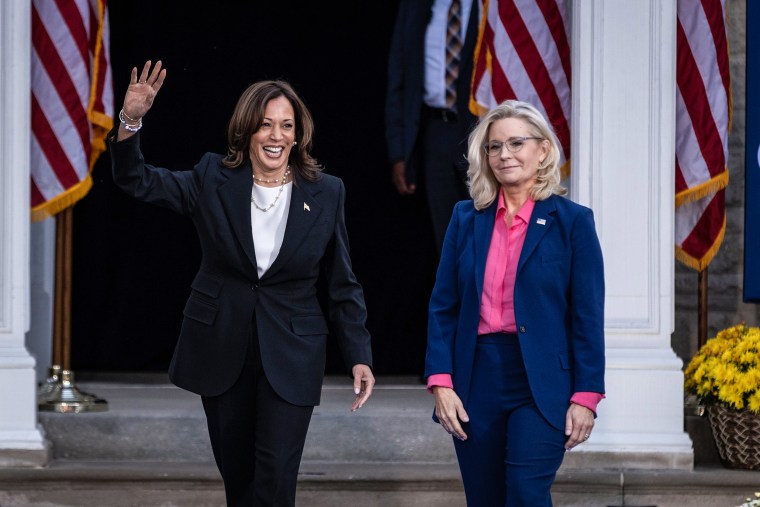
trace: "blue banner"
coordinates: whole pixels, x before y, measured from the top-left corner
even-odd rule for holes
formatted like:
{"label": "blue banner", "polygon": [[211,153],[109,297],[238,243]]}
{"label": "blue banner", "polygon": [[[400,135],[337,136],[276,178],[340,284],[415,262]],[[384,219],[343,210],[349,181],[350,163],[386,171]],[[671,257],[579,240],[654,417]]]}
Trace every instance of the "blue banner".
{"label": "blue banner", "polygon": [[744,284],[743,298],[745,302],[760,303],[760,32],[757,28],[757,23],[760,19],[760,1],[747,1],[746,34],[746,141],[745,172],[745,219],[744,242]]}

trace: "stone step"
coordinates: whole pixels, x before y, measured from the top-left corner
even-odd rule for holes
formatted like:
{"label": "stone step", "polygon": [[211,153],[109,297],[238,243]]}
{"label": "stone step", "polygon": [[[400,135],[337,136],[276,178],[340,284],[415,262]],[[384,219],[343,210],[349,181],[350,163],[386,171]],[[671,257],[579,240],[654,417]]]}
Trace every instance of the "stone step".
{"label": "stone step", "polygon": [[[175,387],[161,375],[152,382],[130,383],[122,382],[77,382],[78,389],[108,400],[109,410],[105,412],[66,413],[40,412],[39,417],[55,459],[82,460],[136,460],[213,461],[200,397]],[[389,378],[382,381],[367,404],[357,412],[350,412],[350,404],[354,397],[350,381],[346,378],[328,378],[325,382],[321,405],[315,408],[304,452],[304,460],[347,462],[392,462],[455,463],[455,457],[450,437],[431,421],[432,399],[423,386],[406,378]]]}
{"label": "stone step", "polygon": [[[99,376],[77,382],[78,388],[108,400],[108,412],[69,414],[41,412],[38,417],[50,443],[52,460],[45,468],[0,468],[0,507],[30,506],[45,507],[133,506],[192,507],[224,505],[222,482],[213,461],[200,398],[171,385],[165,375]],[[430,396],[414,377],[380,378],[378,387],[367,405],[355,414],[348,410],[354,395],[347,377],[326,378],[322,404],[315,409],[299,474],[298,505],[312,507],[361,505],[365,507],[452,507],[466,504],[450,437],[430,420],[433,404]],[[734,507],[760,488],[760,474],[709,466],[677,471],[649,471],[616,457],[614,461],[626,466],[585,468],[577,465],[594,459],[593,453],[569,453],[552,489],[556,507],[656,506],[661,507]]]}
{"label": "stone step", "polygon": [[[52,459],[90,460],[163,460],[200,462],[213,460],[200,398],[172,385],[165,374],[108,375],[100,373],[94,378],[77,381],[77,388],[108,400],[108,412],[66,413],[39,412],[40,421],[50,445]],[[433,399],[415,377],[382,377],[373,396],[361,410],[351,413],[348,407],[354,396],[348,377],[327,377],[325,381],[321,405],[315,408],[304,451],[304,459],[328,462],[381,462],[456,463],[451,438],[431,421]],[[593,451],[582,446],[565,457],[564,469],[611,468],[624,461],[628,468],[658,469],[657,461],[642,455],[631,457]],[[720,465],[705,418],[688,417],[686,424],[694,441],[695,463],[707,465]]]}
{"label": "stone step", "polygon": [[[0,468],[0,507],[224,507],[223,485],[214,466],[206,463],[155,461],[99,461],[55,460],[46,468]],[[719,468],[705,468],[692,471],[650,472],[640,470],[576,471],[559,471],[552,495],[555,507],[737,507],[758,488],[758,474]],[[300,469],[297,498],[297,507],[337,507],[361,505],[365,507],[460,507],[466,504],[456,465],[391,463],[375,464],[350,463],[342,464],[304,461]]]}

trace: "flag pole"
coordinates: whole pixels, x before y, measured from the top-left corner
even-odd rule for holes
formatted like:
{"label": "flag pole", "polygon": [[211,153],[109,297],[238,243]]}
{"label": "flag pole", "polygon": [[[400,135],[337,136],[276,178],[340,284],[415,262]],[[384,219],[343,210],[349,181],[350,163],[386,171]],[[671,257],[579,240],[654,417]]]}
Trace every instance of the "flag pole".
{"label": "flag pole", "polygon": [[[708,282],[708,268],[706,267],[698,273],[698,340],[697,349],[701,348],[707,341],[708,303]],[[705,415],[705,406],[696,395],[685,394],[684,401],[684,416],[697,416],[701,417]]]}
{"label": "flag pole", "polygon": [[61,365],[64,370],[70,370],[70,343],[71,337],[70,333],[71,297],[71,255],[72,207],[68,207],[56,216],[56,258],[55,262],[56,276],[56,283],[54,296],[56,300],[55,309],[57,315],[53,318],[56,325],[53,331],[54,341],[54,347],[53,351],[55,364]]}
{"label": "flag pole", "polygon": [[708,315],[708,267],[705,267],[703,270],[698,272],[698,350],[706,343],[707,339]]}
{"label": "flag pole", "polygon": [[74,374],[71,368],[71,298],[72,264],[73,206],[69,206],[56,215],[54,306],[53,329],[53,364],[49,369],[47,381],[43,383],[38,392],[38,409],[44,411],[70,413],[107,411],[108,405],[106,401],[96,396],[77,390],[74,381]]}

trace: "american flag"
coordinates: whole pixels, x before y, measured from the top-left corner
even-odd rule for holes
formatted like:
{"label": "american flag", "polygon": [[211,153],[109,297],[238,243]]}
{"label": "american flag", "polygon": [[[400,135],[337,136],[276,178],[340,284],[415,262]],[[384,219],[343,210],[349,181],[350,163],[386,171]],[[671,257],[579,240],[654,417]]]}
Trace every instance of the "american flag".
{"label": "american flag", "polygon": [[84,196],[92,185],[90,172],[94,163],[105,148],[105,135],[113,124],[113,95],[109,53],[109,27],[106,0],[32,0],[32,85],[31,196],[32,218],[38,220],[52,215],[72,205]]}
{"label": "american flag", "polygon": [[481,116],[504,100],[515,99],[530,103],[543,113],[553,126],[561,146],[563,169],[567,172],[570,155],[571,70],[567,0],[483,0],[483,16],[476,50],[470,108],[474,114]]}
{"label": "american flag", "polygon": [[677,90],[676,98],[675,229],[676,259],[699,271],[705,269],[717,252],[724,236],[726,222],[725,205],[725,189],[729,178],[727,166],[728,152],[728,135],[730,128],[732,108],[725,9],[725,0],[677,0],[677,63],[676,68]]}

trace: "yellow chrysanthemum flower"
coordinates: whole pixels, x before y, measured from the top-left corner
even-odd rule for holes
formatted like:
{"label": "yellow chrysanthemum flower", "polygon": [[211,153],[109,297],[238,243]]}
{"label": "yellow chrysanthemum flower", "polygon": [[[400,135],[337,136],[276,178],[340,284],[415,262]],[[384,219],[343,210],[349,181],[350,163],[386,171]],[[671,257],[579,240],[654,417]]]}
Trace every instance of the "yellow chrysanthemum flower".
{"label": "yellow chrysanthemum flower", "polygon": [[760,391],[756,391],[748,397],[747,408],[752,412],[756,413],[760,413]]}
{"label": "yellow chrysanthemum flower", "polygon": [[747,409],[754,413],[760,413],[760,327],[748,327],[741,324],[720,331],[703,346],[685,368],[684,375],[684,387],[687,392],[698,396],[706,403],[721,403],[736,409]]}

